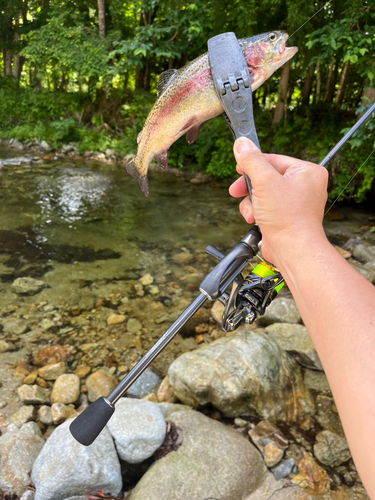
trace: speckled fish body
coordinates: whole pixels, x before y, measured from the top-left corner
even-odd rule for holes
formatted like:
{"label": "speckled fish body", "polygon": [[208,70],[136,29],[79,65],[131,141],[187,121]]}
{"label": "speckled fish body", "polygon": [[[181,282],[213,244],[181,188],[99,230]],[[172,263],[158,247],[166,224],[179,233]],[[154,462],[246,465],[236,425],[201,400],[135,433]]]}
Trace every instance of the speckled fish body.
{"label": "speckled fish body", "polygon": [[[164,168],[167,164],[167,152],[170,146],[186,132],[189,145],[195,140],[198,134],[200,125],[204,122],[223,113],[223,107],[214,87],[207,53],[194,60],[178,71],[174,70],[161,74],[158,85],[158,98],[147,118],[144,126],[138,137],[138,147],[136,156],[128,163],[126,168],[131,175],[137,179],[144,194],[148,196],[147,170],[153,158]],[[251,85],[253,91],[260,87],[273,73],[293,56],[298,51],[297,47],[285,47],[288,35],[277,31],[239,40],[240,45],[246,60],[251,78]]]}

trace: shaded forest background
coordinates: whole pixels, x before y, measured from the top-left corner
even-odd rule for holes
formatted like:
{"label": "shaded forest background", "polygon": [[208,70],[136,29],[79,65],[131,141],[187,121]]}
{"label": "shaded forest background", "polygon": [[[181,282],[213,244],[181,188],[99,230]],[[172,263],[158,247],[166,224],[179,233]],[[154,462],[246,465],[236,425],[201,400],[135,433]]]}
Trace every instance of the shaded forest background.
{"label": "shaded forest background", "polygon": [[[0,0],[0,45],[2,52],[0,72],[0,137],[25,141],[44,140],[56,148],[71,142],[81,152],[114,150],[120,157],[136,152],[136,136],[155,100],[158,75],[167,69],[179,68],[206,51],[207,39],[221,32],[234,31],[239,38],[273,30],[282,30],[291,34],[324,5],[323,9],[293,36],[289,44],[299,46],[298,54],[254,93],[255,120],[263,150],[282,153],[319,161],[375,98],[375,5],[373,0],[339,0],[306,2],[299,0],[207,0],[145,0],[134,2],[119,0]],[[168,163],[181,168],[196,168],[222,178],[233,176],[235,172],[232,151],[232,137],[220,116],[204,125],[196,142],[188,148],[183,137],[170,150]],[[331,197],[335,197],[374,148],[375,119],[372,119],[330,165]],[[374,193],[375,154],[361,169],[344,196],[360,201]]]}

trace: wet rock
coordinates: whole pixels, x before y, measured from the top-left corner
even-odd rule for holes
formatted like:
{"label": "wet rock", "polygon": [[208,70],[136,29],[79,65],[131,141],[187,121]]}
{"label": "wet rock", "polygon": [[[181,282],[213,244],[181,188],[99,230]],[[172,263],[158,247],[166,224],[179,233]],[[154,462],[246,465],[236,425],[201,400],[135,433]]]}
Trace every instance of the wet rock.
{"label": "wet rock", "polygon": [[157,404],[128,398],[121,398],[116,404],[116,410],[113,416],[108,423],[108,428],[112,436],[115,440],[116,448],[120,458],[129,463],[139,463],[150,457],[163,443],[166,432],[166,424],[163,416]]}
{"label": "wet rock", "polygon": [[269,325],[275,323],[301,323],[301,317],[297,307],[293,299],[281,298],[276,298],[270,305],[266,310],[265,315],[259,318],[258,319],[258,323],[262,325]]}
{"label": "wet rock", "polygon": [[160,292],[160,290],[158,286],[154,285],[150,285],[148,288],[151,295],[158,295]]}
{"label": "wet rock", "polygon": [[264,459],[265,465],[270,468],[278,464],[282,458],[284,454],[284,451],[277,446],[272,442],[268,442],[264,447],[263,457]]}
{"label": "wet rock", "polygon": [[333,398],[327,395],[319,394],[316,400],[316,413],[315,417],[317,421],[321,426],[325,430],[329,430],[343,437],[345,436],[341,422]]}
{"label": "wet rock", "polygon": [[178,399],[174,393],[172,388],[169,383],[169,379],[167,375],[162,381],[157,392],[157,398],[159,402],[174,403],[179,400]]}
{"label": "wet rock", "polygon": [[171,259],[177,264],[182,265],[186,265],[190,263],[194,258],[194,257],[191,253],[185,252],[181,252],[173,255]]}
{"label": "wet rock", "polygon": [[32,367],[26,363],[22,361],[20,361],[16,363],[16,367],[15,371],[13,375],[15,377],[21,377],[23,378],[30,374],[32,371]]}
{"label": "wet rock", "polygon": [[348,259],[352,256],[351,252],[342,248],[338,246],[334,245],[334,247],[338,252],[341,256],[347,260]]}
{"label": "wet rock", "polygon": [[264,454],[265,443],[273,442],[276,446],[282,450],[285,450],[288,446],[288,440],[280,430],[273,424],[269,422],[265,421],[261,421],[253,428],[249,430],[249,435],[257,448]]}
{"label": "wet rock", "polygon": [[45,286],[45,282],[28,277],[22,277],[18,278],[12,283],[11,288],[15,293],[23,295],[33,295],[41,291]]}
{"label": "wet rock", "polygon": [[310,370],[306,370],[304,374],[304,381],[305,385],[308,389],[312,389],[318,392],[331,392],[331,390],[327,378],[323,372],[314,371]]}
{"label": "wet rock", "polygon": [[133,288],[135,295],[139,297],[143,297],[145,293],[143,287],[141,283],[134,283]]}
{"label": "wet rock", "polygon": [[35,370],[29,374],[24,378],[23,383],[25,384],[29,384],[31,385],[35,383],[38,377],[39,370]]}
{"label": "wet rock", "polygon": [[90,375],[87,379],[86,383],[88,390],[88,397],[90,402],[94,402],[96,400],[100,397],[104,396],[108,396],[111,391],[117,386],[117,379],[106,371],[101,369]]}
{"label": "wet rock", "polygon": [[70,353],[69,349],[65,346],[55,345],[57,346],[50,346],[42,349],[37,352],[34,357],[34,364],[38,366],[44,366],[44,365],[57,363],[62,361],[66,361],[70,358]]}
{"label": "wet rock", "polygon": [[224,305],[219,302],[220,301],[215,301],[213,306],[211,309],[211,314],[216,323],[220,325],[221,323],[224,310]]}
{"label": "wet rock", "polygon": [[12,351],[16,350],[16,349],[15,345],[10,342],[4,341],[5,340],[0,340],[0,353],[3,353]]}
{"label": "wet rock", "polygon": [[22,403],[27,404],[38,404],[49,403],[50,398],[49,395],[50,393],[48,389],[44,389],[36,385],[27,385],[25,384],[18,387],[17,392],[20,399]]}
{"label": "wet rock", "polygon": [[75,371],[74,372],[80,379],[83,378],[85,378],[91,371],[91,367],[90,367],[86,365],[82,365],[82,366],[77,367]]}
{"label": "wet rock", "polygon": [[46,405],[42,405],[39,409],[37,415],[37,420],[47,425],[51,425],[53,423],[52,416],[51,407],[50,407]]}
{"label": "wet rock", "polygon": [[316,463],[314,459],[309,455],[305,454],[302,458],[298,464],[298,474],[292,478],[292,483],[297,484],[302,488],[311,488],[315,493],[319,494],[323,494],[327,493],[330,489],[330,479],[326,471]]}
{"label": "wet rock", "polygon": [[149,274],[144,274],[139,280],[140,283],[144,286],[150,285],[154,282],[154,278]]}
{"label": "wet rock", "polygon": [[20,497],[20,500],[34,500],[35,498],[35,492],[31,490],[26,490],[24,494]]}
{"label": "wet rock", "polygon": [[278,481],[286,477],[292,472],[295,465],[293,458],[290,458],[285,460],[281,463],[272,469],[272,471],[276,480]]}
{"label": "wet rock", "polygon": [[9,432],[0,437],[0,490],[6,491],[17,495],[21,495],[26,491],[27,487],[30,483],[30,473],[35,460],[40,452],[44,444],[44,439],[41,435],[38,427],[35,422],[30,422],[23,425],[21,429]]}
{"label": "wet rock", "polygon": [[73,403],[78,399],[80,392],[80,380],[78,376],[74,374],[63,374],[58,377],[55,382],[52,391],[51,395],[51,399],[52,403],[62,403],[66,404]]}
{"label": "wet rock", "polygon": [[311,395],[303,383],[300,368],[288,354],[280,350],[277,344],[265,334],[255,331],[239,330],[236,334],[217,340],[210,344],[192,352],[185,353],[174,361],[168,371],[169,380],[174,392],[180,401],[191,406],[195,406],[211,403],[225,415],[229,417],[234,417],[255,412],[263,418],[294,421],[314,412],[314,403]]}
{"label": "wet rock", "polygon": [[372,283],[375,283],[375,272],[373,272],[367,268],[365,267],[357,261],[352,259],[349,259],[348,261],[354,269],[367,279],[369,281]]}
{"label": "wet rock", "polygon": [[161,378],[157,375],[148,367],[143,373],[134,383],[128,390],[127,395],[134,398],[141,398],[152,391],[160,384]]}
{"label": "wet rock", "polygon": [[127,324],[127,331],[130,333],[136,333],[142,330],[142,323],[135,318],[130,318]]}
{"label": "wet rock", "polygon": [[20,427],[24,424],[31,421],[35,420],[36,416],[36,410],[34,406],[30,405],[22,405],[11,417],[11,421],[18,425]]}
{"label": "wet rock", "polygon": [[2,320],[4,334],[5,333],[9,335],[17,335],[15,336],[21,335],[28,331],[29,327],[26,321],[20,318],[7,318]]}
{"label": "wet rock", "polygon": [[117,314],[110,314],[107,319],[107,324],[110,325],[114,325],[123,323],[125,321],[126,317],[125,315]]}
{"label": "wet rock", "polygon": [[304,366],[311,369],[315,369],[323,371],[323,368],[310,336],[305,326],[297,324],[281,323],[276,323],[265,328],[265,331],[282,349],[286,351]]}
{"label": "wet rock", "polygon": [[375,246],[371,247],[367,247],[362,243],[358,243],[360,244],[355,245],[353,249],[353,257],[360,262],[364,264],[375,261]]}
{"label": "wet rock", "polygon": [[188,411],[192,410],[192,408],[186,405],[170,403],[159,403],[158,406],[162,413],[165,420],[168,420],[169,416],[173,413],[180,411]]}
{"label": "wet rock", "polygon": [[211,499],[229,500],[243,498],[260,486],[265,476],[266,469],[258,453],[248,440],[234,430],[195,411],[173,413],[169,418],[177,427],[181,444],[176,451],[173,451],[154,463],[138,483],[131,495],[131,500],[142,500],[151,498],[155,500],[171,500],[192,498],[197,499]]}
{"label": "wet rock", "polygon": [[375,245],[375,232],[372,227],[370,230],[366,232],[363,236],[363,240],[364,240],[368,242],[372,245]]}
{"label": "wet rock", "polygon": [[60,362],[58,363],[50,364],[43,367],[39,369],[39,375],[42,379],[47,380],[56,380],[59,376],[64,374],[65,373],[67,368],[65,362]]}
{"label": "wet rock", "polygon": [[63,500],[75,495],[91,494],[97,491],[104,491],[114,496],[119,496],[122,486],[120,466],[112,438],[108,430],[104,428],[92,445],[85,447],[80,444],[74,439],[69,430],[69,426],[72,420],[68,420],[56,428],[49,438],[35,462],[33,467],[31,476],[36,488],[35,500]]}
{"label": "wet rock", "polygon": [[316,434],[316,442],[314,446],[314,455],[320,462],[331,467],[337,467],[351,458],[351,454],[346,439],[330,431],[326,430]]}
{"label": "wet rock", "polygon": [[53,403],[51,406],[51,414],[52,422],[55,424],[59,424],[63,422],[73,415],[77,414],[76,413],[76,410],[62,403]]}

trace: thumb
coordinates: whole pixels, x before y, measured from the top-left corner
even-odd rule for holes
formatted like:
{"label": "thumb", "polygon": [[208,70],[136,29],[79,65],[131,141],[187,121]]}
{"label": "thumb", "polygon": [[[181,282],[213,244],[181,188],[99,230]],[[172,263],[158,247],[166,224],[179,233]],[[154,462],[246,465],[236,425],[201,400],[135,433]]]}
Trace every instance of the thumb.
{"label": "thumb", "polygon": [[271,176],[277,173],[274,168],[254,143],[245,137],[241,137],[234,143],[234,153],[237,163],[237,171],[241,174],[246,173],[255,184],[260,177],[260,176],[264,179],[265,176]]}

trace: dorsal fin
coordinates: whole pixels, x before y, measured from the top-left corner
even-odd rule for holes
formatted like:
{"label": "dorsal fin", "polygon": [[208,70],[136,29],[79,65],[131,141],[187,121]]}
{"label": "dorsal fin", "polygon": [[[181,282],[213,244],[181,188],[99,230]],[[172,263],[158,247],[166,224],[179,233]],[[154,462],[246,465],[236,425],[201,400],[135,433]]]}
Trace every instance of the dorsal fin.
{"label": "dorsal fin", "polygon": [[157,97],[159,97],[164,91],[171,81],[175,76],[178,71],[179,70],[173,69],[165,71],[159,76],[159,78],[157,84]]}

